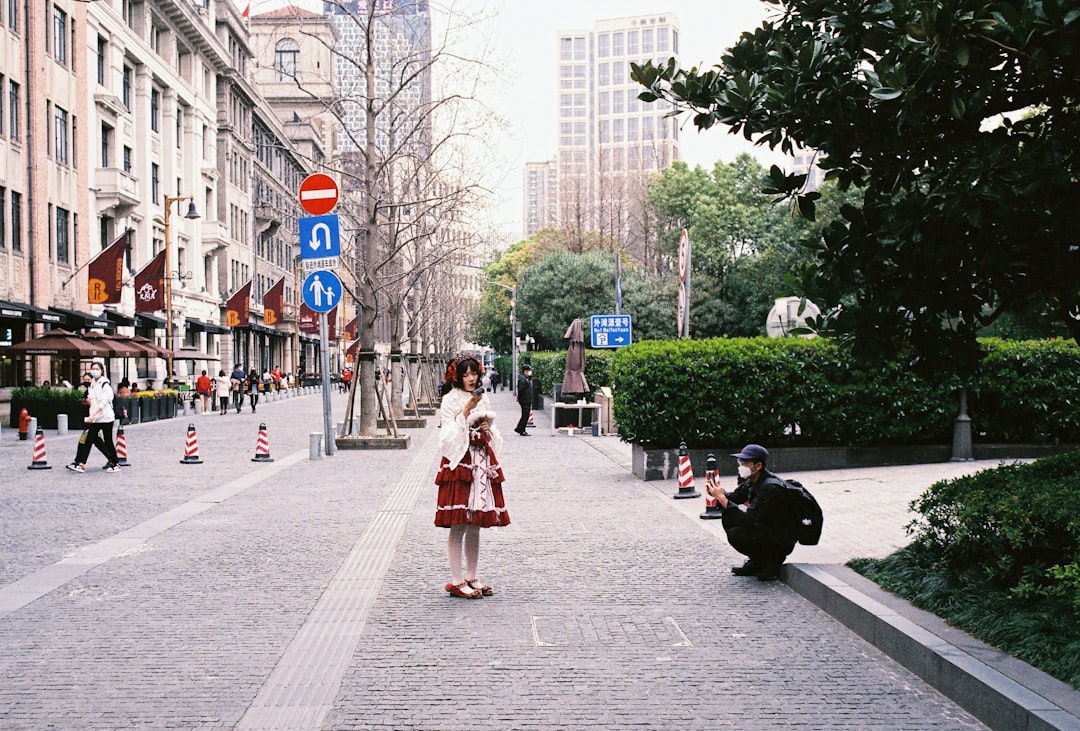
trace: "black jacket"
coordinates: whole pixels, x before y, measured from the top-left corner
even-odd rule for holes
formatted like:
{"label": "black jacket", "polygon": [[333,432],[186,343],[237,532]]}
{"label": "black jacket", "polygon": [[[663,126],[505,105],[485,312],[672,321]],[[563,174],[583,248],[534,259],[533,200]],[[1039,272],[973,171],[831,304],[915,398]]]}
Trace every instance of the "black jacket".
{"label": "black jacket", "polygon": [[517,383],[517,402],[532,404],[532,379],[523,373],[519,375]]}
{"label": "black jacket", "polygon": [[[775,474],[763,469],[756,483],[752,483],[748,480],[741,480],[735,491],[728,493],[729,507],[724,511],[725,525],[757,527],[765,536],[779,544],[790,544],[789,549],[793,547],[796,540],[794,526],[798,519],[793,509],[785,486]],[[745,513],[736,506],[750,503]]]}

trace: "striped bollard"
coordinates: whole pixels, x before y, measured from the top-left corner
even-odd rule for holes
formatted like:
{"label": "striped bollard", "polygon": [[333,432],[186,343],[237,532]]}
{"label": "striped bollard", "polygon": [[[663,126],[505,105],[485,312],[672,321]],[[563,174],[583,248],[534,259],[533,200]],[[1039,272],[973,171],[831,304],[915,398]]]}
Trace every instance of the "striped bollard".
{"label": "striped bollard", "polygon": [[193,423],[190,423],[188,427],[185,445],[185,457],[179,461],[183,464],[201,464],[202,462],[199,456],[196,430]]}
{"label": "striped bollard", "polygon": [[28,466],[28,469],[52,469],[47,463],[47,457],[43,429],[37,426],[35,433],[33,448],[32,464]]}
{"label": "striped bollard", "polygon": [[678,478],[679,492],[672,497],[676,499],[698,498],[701,495],[695,490],[693,470],[687,447],[684,441],[679,446]]}
{"label": "striped bollard", "polygon": [[255,456],[250,461],[257,462],[273,462],[269,450],[266,423],[262,422],[259,429]]}

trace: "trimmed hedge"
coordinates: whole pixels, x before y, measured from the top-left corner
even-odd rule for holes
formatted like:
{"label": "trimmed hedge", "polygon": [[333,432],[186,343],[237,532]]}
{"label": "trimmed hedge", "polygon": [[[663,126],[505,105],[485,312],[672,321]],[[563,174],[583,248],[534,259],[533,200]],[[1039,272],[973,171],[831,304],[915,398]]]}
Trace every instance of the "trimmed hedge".
{"label": "trimmed hedge", "polygon": [[[533,369],[532,378],[539,381],[541,393],[553,398],[555,385],[562,385],[566,364],[566,352],[532,351],[527,354],[519,354],[519,369],[526,363],[530,363]],[[587,350],[585,352],[585,376],[591,391],[595,391],[602,387],[611,385],[611,365],[613,354],[610,350]]]}
{"label": "trimmed hedge", "polygon": [[1080,537],[1080,522],[1076,518],[1076,505],[1080,503],[1080,451],[1073,451],[1025,464],[1006,465],[967,476],[934,484],[910,506],[919,515],[907,529],[914,537],[912,544],[884,559],[852,561],[851,566],[894,593],[1080,689]]}
{"label": "trimmed hedge", "polygon": [[[684,439],[689,447],[756,442],[777,446],[843,446],[910,445],[951,442],[961,383],[955,377],[925,378],[900,361],[876,365],[858,365],[845,345],[828,339],[727,338],[723,339],[644,341],[616,351],[610,362],[610,376],[615,395],[615,415],[622,439],[652,448],[673,448]],[[1080,442],[1080,350],[1073,341],[1018,341],[980,340],[985,354],[982,368],[969,384],[968,412],[972,419],[974,438],[980,441],[1062,443]]]}

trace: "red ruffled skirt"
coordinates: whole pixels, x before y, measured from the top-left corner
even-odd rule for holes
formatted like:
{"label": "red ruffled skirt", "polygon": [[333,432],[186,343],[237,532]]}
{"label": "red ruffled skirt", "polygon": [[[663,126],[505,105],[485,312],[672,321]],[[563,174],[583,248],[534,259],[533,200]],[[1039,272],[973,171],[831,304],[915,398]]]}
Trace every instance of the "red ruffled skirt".
{"label": "red ruffled skirt", "polygon": [[[504,476],[493,451],[485,445],[488,464],[490,468],[488,472],[492,495],[491,506],[484,510],[470,510],[469,506],[474,484],[474,471],[471,448],[456,468],[450,469],[448,458],[443,457],[434,482],[438,487],[437,508],[434,521],[435,526],[448,528],[453,525],[462,524],[484,527],[498,527],[510,525],[510,518],[505,506],[502,485]],[[472,446],[478,446],[475,440]]]}

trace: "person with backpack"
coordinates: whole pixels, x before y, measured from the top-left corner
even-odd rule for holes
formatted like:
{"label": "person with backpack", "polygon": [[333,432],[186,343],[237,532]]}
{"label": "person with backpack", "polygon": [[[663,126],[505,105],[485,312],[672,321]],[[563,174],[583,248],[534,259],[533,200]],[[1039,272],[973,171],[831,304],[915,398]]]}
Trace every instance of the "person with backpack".
{"label": "person with backpack", "polygon": [[722,523],[731,547],[748,557],[742,566],[733,567],[731,572],[738,576],[755,576],[762,581],[778,579],[781,567],[787,556],[793,551],[797,538],[795,527],[799,522],[787,493],[788,489],[783,480],[766,469],[768,451],[760,445],[748,444],[740,452],[730,455],[738,460],[740,480],[736,489],[728,494],[709,478],[705,490],[717,500],[722,512]]}
{"label": "person with backpack", "polygon": [[86,429],[80,437],[75,460],[66,467],[73,472],[84,473],[86,462],[92,446],[96,446],[105,456],[107,460],[105,471],[113,473],[120,472],[119,461],[113,440],[113,426],[116,416],[114,409],[114,392],[108,379],[104,374],[104,362],[94,360],[90,370],[91,380],[87,393],[89,414],[85,419]]}

